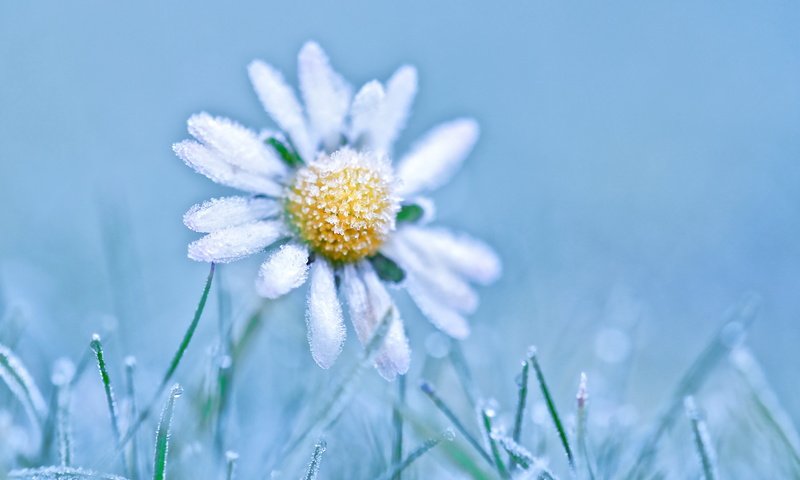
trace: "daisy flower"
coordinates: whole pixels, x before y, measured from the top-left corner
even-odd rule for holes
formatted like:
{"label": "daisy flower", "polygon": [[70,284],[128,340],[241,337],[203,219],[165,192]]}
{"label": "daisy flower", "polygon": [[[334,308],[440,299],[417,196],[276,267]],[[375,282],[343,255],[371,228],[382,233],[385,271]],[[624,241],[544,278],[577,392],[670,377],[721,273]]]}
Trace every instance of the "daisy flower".
{"label": "daisy flower", "polygon": [[196,261],[226,263],[272,248],[259,270],[255,288],[260,295],[273,300],[308,282],[306,318],[311,354],[321,368],[330,368],[340,353],[346,336],[340,295],[345,301],[357,337],[364,345],[387,312],[393,315],[384,342],[376,357],[376,368],[388,380],[409,370],[410,350],[402,322],[386,285],[404,288],[426,317],[440,330],[459,340],[470,334],[466,317],[478,306],[478,297],[471,283],[486,284],[496,280],[501,270],[499,259],[487,245],[471,237],[431,225],[434,204],[423,195],[445,184],[472,150],[479,133],[475,120],[457,119],[435,127],[394,163],[392,145],[406,122],[417,87],[417,71],[411,66],[400,67],[385,84],[372,80],[356,92],[331,66],[327,56],[316,42],[303,45],[298,58],[298,75],[303,105],[277,69],[257,59],[247,69],[258,98],[281,131],[256,132],[230,120],[199,112],[188,120],[188,131],[194,139],[175,144],[173,150],[186,164],[217,183],[244,191],[247,195],[218,198],[194,206],[183,216],[186,227],[206,235],[188,246],[188,257]]}

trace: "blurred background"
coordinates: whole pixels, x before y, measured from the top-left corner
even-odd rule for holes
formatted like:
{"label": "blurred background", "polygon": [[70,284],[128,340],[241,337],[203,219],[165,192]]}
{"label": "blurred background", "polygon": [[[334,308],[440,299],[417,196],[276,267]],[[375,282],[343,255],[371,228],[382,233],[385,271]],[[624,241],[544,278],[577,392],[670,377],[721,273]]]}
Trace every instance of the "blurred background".
{"label": "blurred background", "polygon": [[[751,347],[795,422],[800,419],[797,371],[800,303],[800,4],[793,2],[610,2],[571,4],[560,2],[205,2],[147,2],[114,3],[97,1],[0,2],[0,308],[26,318],[15,350],[43,382],[56,356],[79,357],[93,331],[114,331],[109,347],[119,369],[124,355],[136,354],[144,375],[159,376],[191,318],[209,266],[186,259],[186,244],[197,237],[182,225],[181,216],[193,203],[229,192],[188,169],[171,153],[171,144],[185,138],[187,116],[200,110],[231,117],[254,129],[272,126],[248,83],[245,66],[256,57],[274,64],[295,84],[297,52],[304,41],[314,38],[326,49],[336,69],[357,86],[374,78],[385,80],[401,63],[415,64],[420,72],[420,91],[399,152],[436,123],[458,116],[474,116],[482,126],[481,140],[460,174],[436,195],[439,222],[475,234],[494,245],[505,262],[502,281],[481,291],[482,302],[463,350],[482,389],[513,405],[513,375],[528,345],[537,344],[559,400],[570,402],[581,370],[596,374],[598,384],[624,362],[624,395],[642,416],[650,414],[721,323],[726,310],[750,291],[762,296],[762,313],[750,332]],[[269,319],[240,378],[238,409],[280,413],[297,390],[298,370],[317,383],[325,375],[311,362],[305,341],[302,290],[270,307]],[[254,305],[251,286],[259,260],[221,267],[218,280],[230,290],[233,316],[246,314]],[[426,353],[435,356],[441,340],[408,301],[402,303],[415,350],[413,373],[418,376]],[[218,327],[209,312],[179,376],[188,378],[202,368]],[[386,386],[372,377],[361,401]],[[357,352],[351,331],[346,358]]]}

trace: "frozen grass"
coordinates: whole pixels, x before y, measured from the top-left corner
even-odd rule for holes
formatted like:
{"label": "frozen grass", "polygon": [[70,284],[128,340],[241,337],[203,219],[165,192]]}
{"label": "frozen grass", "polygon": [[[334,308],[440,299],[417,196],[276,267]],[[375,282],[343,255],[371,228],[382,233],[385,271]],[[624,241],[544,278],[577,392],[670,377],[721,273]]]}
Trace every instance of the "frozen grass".
{"label": "frozen grass", "polygon": [[[493,395],[483,389],[461,348],[449,340],[447,356],[423,358],[425,378],[418,389],[406,388],[406,382],[420,382],[418,372],[391,385],[369,374],[393,317],[387,314],[362,352],[340,371],[325,373],[327,384],[306,384],[303,371],[290,380],[301,387],[287,399],[287,408],[254,429],[264,435],[245,437],[230,434],[252,420],[238,411],[237,393],[248,387],[240,375],[270,310],[262,303],[252,311],[233,314],[231,293],[220,285],[215,341],[207,354],[208,368],[180,370],[188,399],[175,408],[182,389],[176,385],[167,393],[165,387],[176,376],[202,319],[214,276],[213,266],[200,295],[197,309],[165,372],[144,386],[134,357],[124,357],[94,335],[89,347],[72,361],[62,358],[53,363],[51,382],[37,383],[22,359],[7,346],[0,346],[0,376],[5,384],[0,412],[13,421],[12,434],[0,435],[1,457],[0,479],[61,479],[272,478],[277,479],[376,478],[382,480],[426,478],[534,479],[669,478],[791,478],[800,475],[799,435],[745,342],[746,331],[757,311],[757,302],[748,299],[735,309],[664,400],[660,414],[649,421],[623,425],[614,418],[617,406],[590,392],[590,380],[585,373],[568,382],[543,367],[557,365],[560,359],[529,350],[516,374],[503,375],[511,396]],[[567,383],[578,387],[572,403],[550,385]],[[137,397],[142,389],[154,398],[140,409]],[[100,376],[81,376],[94,359]],[[96,406],[92,416],[74,414],[86,404]],[[162,404],[161,416],[154,420],[148,412]],[[91,439],[97,435],[112,440],[104,445]],[[247,473],[236,473],[245,464]]]}

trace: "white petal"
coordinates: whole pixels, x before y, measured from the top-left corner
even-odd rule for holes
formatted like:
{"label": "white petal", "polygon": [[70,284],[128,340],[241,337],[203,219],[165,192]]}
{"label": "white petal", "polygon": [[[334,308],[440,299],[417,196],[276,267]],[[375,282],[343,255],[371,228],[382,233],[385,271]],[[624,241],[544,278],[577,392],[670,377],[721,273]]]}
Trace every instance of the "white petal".
{"label": "white petal", "polygon": [[500,259],[490,247],[481,241],[462,233],[457,234],[441,228],[421,228],[414,226],[403,227],[402,235],[415,246],[416,250],[420,251],[433,261],[438,261],[445,264],[448,268],[474,282],[482,284],[488,284],[498,280],[502,270]]}
{"label": "white petal", "polygon": [[414,301],[423,313],[431,322],[435,326],[447,334],[458,339],[464,339],[469,335],[470,329],[466,319],[454,310],[442,305],[430,292],[430,291],[412,277],[406,279],[406,286],[407,290]]}
{"label": "white petal", "polygon": [[250,63],[248,67],[250,79],[259,98],[266,111],[281,128],[287,132],[302,158],[307,161],[314,158],[315,149],[308,130],[301,106],[290,86],[285,81],[281,73],[262,61],[257,60]]}
{"label": "white petal", "polygon": [[282,195],[284,188],[271,179],[235,167],[220,158],[218,153],[192,140],[186,140],[173,145],[173,150],[179,158],[196,171],[204,175],[216,183],[249,192],[263,194],[276,197]]}
{"label": "white petal", "polygon": [[390,309],[394,317],[387,333],[382,350],[376,358],[377,367],[382,376],[388,380],[393,380],[397,374],[406,374],[410,365],[410,350],[398,309],[392,300],[384,285],[380,280],[371,265],[366,262],[362,262],[361,267],[364,282],[368,293],[373,303],[380,306],[374,311],[379,312]]}
{"label": "white petal", "polygon": [[384,245],[383,250],[404,269],[406,273],[438,299],[439,303],[462,313],[469,314],[474,312],[478,305],[480,299],[474,289],[458,275],[453,273],[434,258],[426,258],[408,242],[404,235],[405,228],[395,233],[391,241]]}
{"label": "white petal", "polygon": [[232,165],[242,168],[251,172],[269,176],[281,176],[287,172],[287,167],[272,149],[268,148],[259,138],[258,134],[226,118],[212,116],[204,112],[190,117],[188,121],[188,129],[190,134],[205,145],[218,152],[221,158]]}
{"label": "white petal", "polygon": [[404,127],[408,118],[413,101],[417,91],[417,70],[411,66],[403,66],[396,71],[387,83],[386,96],[383,106],[380,121],[375,125],[373,149],[385,152],[390,150],[392,145]]}
{"label": "white petal", "polygon": [[283,295],[305,283],[309,269],[308,264],[309,251],[306,246],[294,242],[282,245],[279,250],[275,252],[261,265],[256,283],[256,291],[265,298],[274,299]]}
{"label": "white petal", "polygon": [[410,352],[397,309],[380,281],[367,263],[363,262],[357,267],[350,263],[343,268],[344,274],[342,285],[348,305],[350,317],[362,346],[366,345],[372,337],[377,326],[386,314],[390,313],[393,317],[382,346],[376,357],[375,362],[380,374],[388,380],[394,379],[398,373],[403,374],[407,372],[410,360]]}
{"label": "white petal", "polygon": [[334,275],[333,269],[327,261],[318,258],[311,267],[311,275],[306,316],[308,336],[312,356],[319,366],[326,369],[332,366],[342,349],[345,338],[345,330],[341,306],[337,297]]}
{"label": "white petal", "polygon": [[446,183],[458,169],[477,141],[479,130],[477,123],[470,119],[460,119],[437,126],[412,147],[411,151],[400,161],[397,170],[401,183],[399,187],[399,194],[406,196],[426,190],[433,190]]}
{"label": "white petal", "polygon": [[190,259],[198,261],[222,263],[227,263],[252,254],[270,245],[286,234],[280,221],[259,221],[227,228],[213,232],[190,244],[188,248],[188,255]]}
{"label": "white petal", "polygon": [[236,196],[212,199],[193,206],[183,217],[184,224],[193,231],[207,233],[273,216],[280,211],[279,205],[275,200],[261,197],[245,197]]}
{"label": "white petal", "polygon": [[328,148],[332,149],[339,144],[343,128],[343,123],[352,95],[352,88],[331,68],[329,60],[322,48],[316,42],[307,42],[301,49],[298,59],[298,73],[300,86],[310,122],[312,127]]}
{"label": "white petal", "polygon": [[373,80],[364,85],[355,96],[351,109],[351,128],[350,137],[352,142],[362,141],[367,145],[372,146],[374,142],[373,137],[374,126],[378,123],[382,110],[385,94],[383,87],[380,82]]}

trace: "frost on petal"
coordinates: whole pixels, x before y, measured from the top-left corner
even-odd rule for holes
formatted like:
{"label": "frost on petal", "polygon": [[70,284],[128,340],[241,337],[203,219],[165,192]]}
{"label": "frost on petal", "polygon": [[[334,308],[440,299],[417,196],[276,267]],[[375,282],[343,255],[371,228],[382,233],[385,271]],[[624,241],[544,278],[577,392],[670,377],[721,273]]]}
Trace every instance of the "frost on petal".
{"label": "frost on petal", "polygon": [[415,277],[417,282],[438,299],[439,303],[464,314],[469,314],[475,311],[479,302],[478,296],[474,289],[458,275],[452,272],[434,258],[425,258],[404,236],[405,228],[396,233],[392,241],[386,244],[383,250],[403,267],[408,275]]}
{"label": "frost on petal", "polygon": [[479,130],[477,123],[470,119],[460,119],[446,123],[434,128],[412,147],[411,151],[400,160],[397,169],[397,173],[401,183],[399,187],[399,194],[406,196],[423,191],[436,189],[446,183],[458,169],[477,141]]}
{"label": "frost on petal", "polygon": [[406,288],[412,299],[417,305],[422,312],[431,322],[436,327],[445,333],[456,339],[464,339],[469,335],[470,329],[466,319],[457,312],[441,304],[431,293],[427,288],[417,281],[414,277],[409,277],[406,282]]}
{"label": "frost on petal", "polygon": [[259,251],[273,243],[285,235],[284,227],[280,221],[258,221],[250,223],[227,228],[213,232],[190,244],[188,248],[188,255],[190,259],[198,261],[221,263],[234,261]]}
{"label": "frost on petal", "polygon": [[279,250],[275,252],[261,265],[256,283],[256,291],[265,298],[275,299],[283,295],[305,283],[309,269],[308,264],[309,253],[306,246],[293,242],[281,246]]}
{"label": "frost on petal", "polygon": [[502,270],[500,259],[491,247],[481,241],[462,233],[454,233],[442,228],[421,228],[414,226],[406,226],[402,233],[403,237],[413,244],[416,249],[432,260],[441,262],[451,270],[474,282],[482,284],[488,284],[498,280]]}
{"label": "frost on petal", "polygon": [[351,125],[350,138],[352,142],[361,142],[369,146],[373,146],[373,134],[375,125],[378,123],[382,110],[385,94],[383,87],[380,82],[373,80],[364,85],[355,96],[351,109]]}
{"label": "frost on petal", "polygon": [[247,197],[235,196],[213,199],[193,206],[183,217],[184,224],[190,229],[197,232],[207,233],[238,225],[244,224],[276,215],[280,210],[280,206],[275,200],[261,197]]}
{"label": "frost on petal", "polygon": [[189,132],[194,137],[208,147],[216,151],[223,160],[233,165],[257,174],[272,176],[280,176],[286,173],[287,168],[274,151],[268,148],[259,138],[258,134],[229,119],[212,116],[204,112],[190,117],[187,123]]}
{"label": "frost on petal", "polygon": [[319,45],[314,42],[307,42],[302,48],[298,57],[298,72],[300,87],[305,104],[310,123],[318,137],[322,140],[328,149],[332,149],[339,144],[344,119],[348,109],[352,95],[352,89],[342,77],[332,69],[328,57]]}
{"label": "frost on petal", "polygon": [[326,369],[331,367],[341,352],[345,338],[345,330],[341,306],[337,297],[333,268],[327,261],[318,258],[313,264],[311,268],[310,286],[308,292],[308,306],[306,314],[308,340],[313,358],[320,367]]}
{"label": "frost on petal", "polygon": [[414,67],[406,65],[398,69],[387,82],[386,95],[379,120],[375,125],[373,144],[373,148],[378,151],[389,151],[396,138],[405,126],[414,99],[417,91],[417,72]]}
{"label": "frost on petal", "polygon": [[[376,358],[376,364],[381,375],[388,380],[393,380],[398,373],[402,375],[408,372],[410,364],[410,349],[404,329],[402,320],[399,315],[399,311],[395,305],[385,287],[370,264],[364,261],[360,266],[363,276],[363,280],[372,303],[377,306],[376,313],[390,309],[394,317],[390,326],[381,351]],[[380,321],[381,317],[376,318]]]}
{"label": "frost on petal", "polygon": [[204,175],[216,183],[252,193],[259,193],[275,197],[282,195],[284,189],[273,180],[263,176],[237,168],[222,159],[218,153],[192,140],[186,140],[173,145],[173,150],[179,158],[196,171]]}
{"label": "frost on petal", "polygon": [[369,342],[377,326],[386,314],[390,313],[393,317],[382,346],[376,357],[376,367],[381,375],[388,380],[393,380],[397,374],[403,374],[407,372],[410,360],[410,352],[401,321],[397,309],[376,274],[366,262],[362,262],[358,266],[351,264],[346,265],[343,270],[344,275],[342,285],[349,309],[349,314],[359,340],[364,346]]}
{"label": "frost on petal", "polygon": [[257,60],[250,63],[248,67],[249,76],[259,99],[267,112],[282,129],[287,132],[302,158],[308,161],[314,157],[314,146],[309,133],[300,103],[291,88],[285,81],[281,73],[262,61]]}

